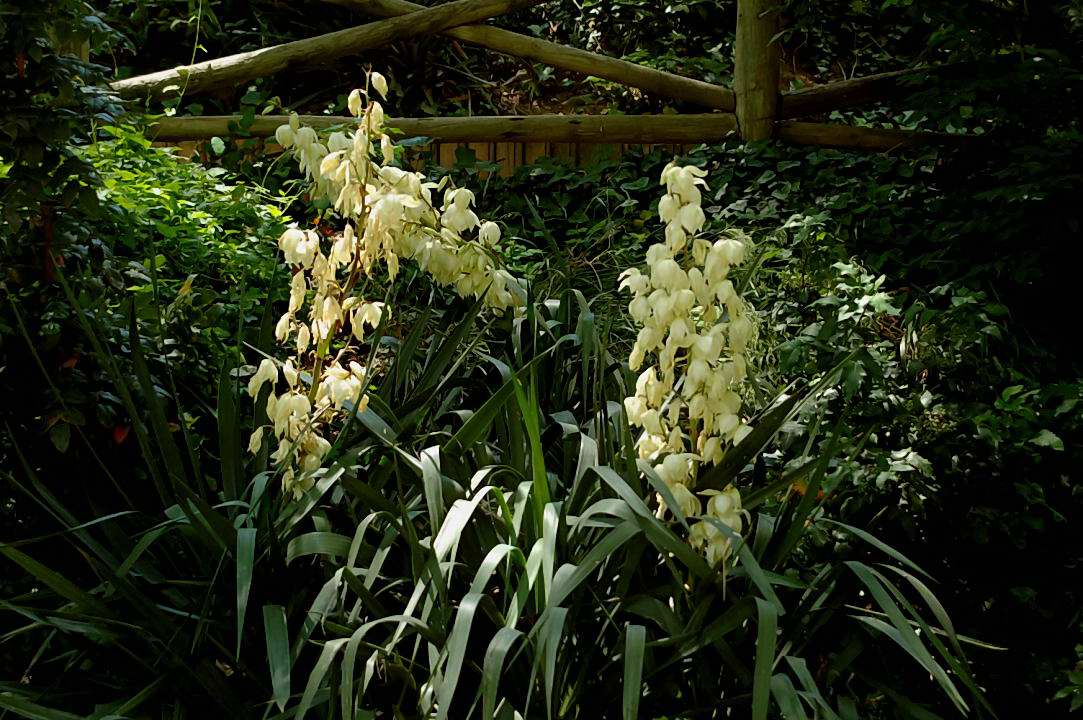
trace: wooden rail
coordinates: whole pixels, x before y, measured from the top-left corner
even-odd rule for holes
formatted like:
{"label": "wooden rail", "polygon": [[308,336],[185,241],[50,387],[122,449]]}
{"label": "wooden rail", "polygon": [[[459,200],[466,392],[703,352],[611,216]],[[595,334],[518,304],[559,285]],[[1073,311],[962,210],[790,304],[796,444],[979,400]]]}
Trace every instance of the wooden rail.
{"label": "wooden rail", "polygon": [[920,80],[928,76],[942,77],[957,74],[971,67],[971,63],[953,63],[948,64],[900,70],[828,83],[782,94],[778,117],[782,119],[806,117],[861,106],[905,96],[924,88]]}
{"label": "wooden rail", "polygon": [[474,22],[540,3],[544,0],[456,0],[407,16],[387,19],[314,37],[114,82],[110,86],[123,97],[137,97],[162,94],[167,88],[174,87],[187,93],[196,93],[219,87],[235,85],[272,74],[293,66],[321,63],[385,45],[396,40],[435,33],[454,26]]}
{"label": "wooden rail", "polygon": [[[486,143],[670,144],[718,143],[735,137],[738,127],[734,115],[726,113],[625,116],[615,115],[547,115],[482,117],[388,118],[386,123],[408,137],[424,136],[438,142]],[[777,124],[778,139],[800,145],[818,145],[842,149],[889,150],[925,145],[957,145],[975,138],[971,136],[893,129],[857,127],[838,124],[785,121]],[[206,140],[216,136],[227,136],[240,127],[241,116],[162,117],[147,130],[153,139],[160,141]],[[288,116],[258,116],[244,131],[253,137],[270,137],[279,126],[288,122]],[[301,116],[301,123],[322,129],[356,124],[357,120],[348,116],[318,116]]]}
{"label": "wooden rail", "polygon": [[[570,47],[486,25],[465,25],[441,31],[443,35],[512,56],[543,63],[561,69],[606,79],[656,95],[693,103],[705,107],[733,112],[735,107],[734,92],[726,87],[643,66],[630,62]],[[407,0],[325,0],[331,3],[386,17],[408,15],[426,8]]]}
{"label": "wooden rail", "polygon": [[[386,124],[399,130],[407,137],[423,136],[440,141],[463,142],[555,142],[647,144],[721,142],[736,130],[735,117],[728,113],[631,116],[613,115],[558,115],[445,117],[422,118],[387,118]],[[230,135],[230,129],[239,127],[240,116],[161,117],[148,131],[154,139],[168,141],[206,139]],[[245,131],[256,137],[270,137],[278,127],[288,122],[288,116],[259,116]],[[301,123],[320,128],[354,125],[357,121],[349,116],[301,116]]]}
{"label": "wooden rail", "polygon": [[[458,0],[434,7],[425,7],[406,0],[327,0],[388,18],[339,32],[112,83],[121,95],[159,94],[172,84],[194,92],[270,74],[292,64],[322,62],[409,37],[437,33],[518,57],[615,81],[651,93],[730,112],[643,116],[597,115],[401,118],[388,121],[408,136],[424,136],[443,143],[530,144],[547,148],[554,144],[666,144],[685,145],[720,142],[738,135],[747,142],[775,137],[786,142],[840,148],[884,151],[929,144],[953,145],[976,139],[971,136],[796,121],[792,120],[900,96],[920,88],[919,76],[954,72],[961,64],[911,69],[848,80],[787,93],[779,93],[779,53],[775,37],[778,25],[775,0],[739,0],[734,73],[734,90],[474,22],[544,1],[540,0]],[[238,133],[266,137],[287,120],[286,116],[261,116],[242,129],[239,116],[161,117],[149,130],[160,141],[198,140]],[[306,116],[302,121],[317,128],[355,122],[350,117]]]}
{"label": "wooden rail", "polygon": [[839,149],[889,151],[929,145],[956,146],[972,143],[979,140],[978,136],[886,128],[858,127],[834,123],[784,121],[777,124],[776,134],[779,139],[793,144],[819,146]]}

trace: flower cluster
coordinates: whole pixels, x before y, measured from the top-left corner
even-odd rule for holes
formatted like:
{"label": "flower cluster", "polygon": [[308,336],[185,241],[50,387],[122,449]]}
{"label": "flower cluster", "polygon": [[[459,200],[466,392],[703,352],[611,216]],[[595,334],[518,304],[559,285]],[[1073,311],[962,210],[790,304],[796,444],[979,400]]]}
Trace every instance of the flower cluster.
{"label": "flower cluster", "polygon": [[[702,465],[719,463],[728,447],[741,441],[752,429],[741,420],[742,399],[740,391],[747,374],[746,352],[756,330],[752,314],[730,279],[731,269],[743,262],[748,247],[743,237],[730,233],[712,242],[698,235],[705,224],[700,188],[705,186],[705,171],[693,166],[669,164],[662,172],[661,182],[667,189],[659,204],[659,217],[665,224],[665,242],[652,245],[646,253],[647,272],[632,268],[622,273],[620,287],[632,292],[629,314],[640,328],[629,358],[629,368],[639,372],[635,394],[624,401],[630,424],[642,429],[637,441],[639,458],[651,462],[685,516],[701,516],[701,500],[694,491],[697,472]],[[740,533],[741,527],[740,494],[732,487],[713,495],[707,503],[708,515]],[[702,521],[693,526],[691,542],[705,551],[711,562],[721,562],[730,552],[728,537],[713,524]],[[665,500],[659,495],[659,516],[666,512]]]}
{"label": "flower cluster", "polygon": [[[259,452],[265,429],[271,429],[278,444],[271,456],[282,472],[284,485],[296,493],[306,489],[332,446],[323,435],[336,416],[366,409],[369,373],[356,346],[388,317],[392,309],[383,302],[365,298],[364,291],[373,285],[375,269],[384,268],[391,282],[399,273],[400,259],[412,259],[438,284],[452,288],[461,296],[478,298],[494,312],[516,311],[526,303],[524,286],[502,266],[497,252],[502,233],[494,222],[482,222],[472,209],[474,195],[467,189],[448,189],[438,205],[432,195],[444,189],[421,174],[394,167],[395,147],[385,130],[383,108],[366,90],[353,90],[347,105],[359,122],[352,132],[333,131],[324,141],[313,128],[301,125],[297,114],[275,132],[275,138],[295,159],[312,186],[311,197],[325,200],[345,223],[341,232],[324,233],[291,225],[279,238],[279,249],[293,270],[288,310],[278,321],[274,332],[279,342],[290,343],[297,354],[280,367],[286,390],[269,394],[266,410],[269,423],[252,434],[250,451]],[[249,393],[255,398],[266,382],[277,388],[279,367],[265,359],[249,382]],[[384,96],[387,81],[377,73],[369,73],[369,86]]]}

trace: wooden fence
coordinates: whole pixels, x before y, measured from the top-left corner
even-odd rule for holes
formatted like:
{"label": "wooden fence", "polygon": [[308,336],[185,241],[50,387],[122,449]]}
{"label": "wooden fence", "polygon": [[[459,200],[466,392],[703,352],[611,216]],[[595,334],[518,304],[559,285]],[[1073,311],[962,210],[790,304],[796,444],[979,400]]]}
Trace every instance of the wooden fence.
{"label": "wooden fence", "polygon": [[[777,43],[772,41],[779,28],[775,0],[738,0],[733,89],[476,23],[545,0],[456,0],[429,8],[404,0],[324,0],[360,9],[386,19],[323,35],[115,82],[112,88],[125,97],[160,96],[179,91],[190,93],[231,86],[294,66],[315,65],[382,46],[396,40],[438,33],[499,52],[620,83],[644,92],[701,106],[712,112],[662,115],[534,115],[530,116],[390,118],[387,123],[410,137],[430,137],[432,153],[441,164],[453,163],[458,147],[470,147],[478,159],[501,163],[505,171],[547,155],[582,161],[597,153],[616,154],[629,145],[665,145],[674,149],[736,137],[749,141],[773,138],[797,144],[882,151],[908,146],[967,142],[974,136],[891,129],[881,129],[799,120],[885,100],[916,90],[924,77],[958,71],[962,66],[948,65],[910,69],[842,81],[790,92],[778,92],[780,65]],[[287,116],[260,116],[242,130],[239,116],[172,117],[160,119],[150,130],[157,141],[191,141],[236,134],[268,138]],[[305,116],[302,122],[323,127],[356,122],[351,116]]]}

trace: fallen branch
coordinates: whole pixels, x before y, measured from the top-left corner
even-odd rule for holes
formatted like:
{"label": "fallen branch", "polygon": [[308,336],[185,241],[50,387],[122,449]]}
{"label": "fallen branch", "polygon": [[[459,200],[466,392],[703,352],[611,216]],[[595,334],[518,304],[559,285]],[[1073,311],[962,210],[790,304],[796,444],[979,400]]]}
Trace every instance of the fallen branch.
{"label": "fallen branch", "polygon": [[[729,113],[624,116],[620,115],[553,115],[466,117],[388,118],[385,125],[399,129],[406,137],[423,136],[440,141],[463,142],[540,142],[684,144],[720,142],[737,128],[734,116]],[[230,135],[238,126],[240,116],[162,117],[147,132],[152,138],[159,141],[197,140]],[[244,130],[254,137],[267,137],[288,120],[288,116],[259,116]],[[354,118],[341,116],[301,116],[302,124],[323,128],[357,123]]]}
{"label": "fallen branch", "polygon": [[528,6],[539,4],[543,0],[457,0],[402,17],[388,19],[309,38],[114,82],[111,87],[123,97],[159,95],[172,85],[188,94],[215,88],[240,84],[255,78],[271,75],[288,67],[317,63],[322,63],[382,46],[394,41],[415,36],[433,34],[458,25],[476,22]]}
{"label": "fallen branch", "polygon": [[[609,80],[653,94],[693,103],[706,107],[730,111],[734,110],[734,94],[729,88],[646,67],[633,63],[535,38],[498,28],[481,25],[466,25],[442,31],[444,35],[505,54],[538,62],[562,69]],[[425,10],[425,6],[404,0],[325,0],[332,3],[387,17],[408,15]]]}

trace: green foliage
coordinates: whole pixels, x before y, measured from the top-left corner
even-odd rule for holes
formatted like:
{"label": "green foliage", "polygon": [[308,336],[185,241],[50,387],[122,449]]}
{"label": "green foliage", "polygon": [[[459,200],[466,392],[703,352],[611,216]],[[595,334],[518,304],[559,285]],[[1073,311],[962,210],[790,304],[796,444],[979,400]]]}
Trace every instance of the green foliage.
{"label": "green foliage", "polygon": [[[56,562],[77,553],[90,565],[68,579],[10,544],[0,551],[33,578],[38,590],[6,602],[26,620],[16,636],[44,638],[29,674],[41,679],[0,696],[5,708],[48,714],[58,707],[83,713],[90,703],[114,715],[146,705],[176,712],[247,712],[267,695],[298,718],[315,709],[347,717],[409,715],[434,705],[437,717],[540,715],[596,717],[620,703],[647,718],[716,707],[719,697],[736,710],[767,718],[770,707],[844,717],[880,689],[898,687],[901,660],[877,638],[896,641],[960,708],[979,702],[954,629],[908,559],[862,532],[821,520],[815,497],[830,455],[820,457],[808,478],[810,493],[776,495],[786,484],[745,491],[757,518],[734,568],[720,576],[681,537],[682,525],[664,525],[652,515],[619,402],[629,378],[607,351],[584,297],[570,291],[558,301],[531,307],[522,322],[496,331],[485,354],[424,337],[430,317],[405,337],[381,342],[398,348],[367,410],[342,434],[332,462],[303,497],[282,496],[273,475],[264,471],[234,492],[188,464],[163,422],[165,406],[151,399],[147,424],[136,427],[148,472],[161,490],[164,512],[116,512],[87,524],[51,494],[28,465],[14,484],[65,528]],[[837,541],[853,536],[870,544],[843,556],[795,564],[793,551],[809,531]],[[237,430],[236,381],[226,374],[217,412],[222,436]],[[447,338],[477,331],[475,306],[435,319]],[[148,390],[143,353],[134,347],[135,379],[114,376],[124,398]],[[793,412],[761,417],[753,453]],[[889,694],[900,708],[913,705],[900,687]],[[716,483],[735,481],[741,468],[733,465]],[[872,592],[872,605],[855,604],[863,591]],[[263,624],[243,621],[262,607]],[[49,537],[19,543],[31,548]]]}
{"label": "green foliage", "polygon": [[[213,414],[206,388],[216,386],[223,365],[237,365],[237,342],[262,316],[275,268],[271,238],[280,232],[279,209],[248,187],[223,181],[221,173],[179,160],[167,151],[153,148],[136,129],[109,126],[102,133],[112,139],[70,151],[93,170],[100,185],[95,192],[99,206],[94,221],[55,252],[59,266],[52,279],[20,248],[5,256],[6,279],[0,312],[0,385],[7,399],[0,417],[7,431],[0,438],[0,455],[6,468],[16,467],[15,436],[22,451],[61,499],[76,490],[54,480],[81,468],[97,468],[88,487],[138,503],[147,479],[138,468],[137,430],[144,405],[157,396],[166,404],[167,435],[188,433],[197,450]],[[131,338],[152,357],[145,369],[151,380],[128,398],[117,389],[117,374],[126,379],[140,372]],[[22,516],[22,505],[13,509],[13,528],[34,523],[34,514]],[[94,328],[94,343],[83,330]]]}
{"label": "green foliage", "polygon": [[99,86],[107,68],[88,62],[88,53],[115,39],[113,31],[97,16],[89,13],[83,3],[75,0],[47,3],[22,1],[0,3],[0,52],[6,60],[0,86],[0,201],[3,207],[3,224],[0,228],[0,247],[7,254],[15,242],[40,248],[40,261],[48,267],[50,246],[58,243],[57,236],[77,232],[78,216],[93,212],[96,204],[92,169],[73,152],[73,144],[87,140],[89,118],[108,121],[120,110],[112,97]]}
{"label": "green foliage", "polygon": [[[3,687],[0,706],[17,714],[65,717],[42,706],[79,708],[122,716],[160,705],[160,688],[172,682],[198,697],[216,697],[214,707],[243,711],[246,705],[223,679],[233,673],[253,567],[262,552],[242,522],[241,502],[266,486],[250,487],[240,465],[241,416],[237,395],[238,342],[248,337],[256,344],[275,269],[273,240],[281,230],[279,208],[256,191],[150,145],[138,129],[108,125],[94,144],[69,150],[95,171],[99,209],[93,224],[64,249],[55,280],[40,276],[32,264],[12,262],[0,313],[0,386],[5,397],[0,438],[1,479],[12,490],[4,507],[6,536],[2,551],[23,573],[4,575],[4,612],[29,624],[4,636],[3,667],[16,668],[29,685]],[[215,585],[227,562],[237,586],[224,611]],[[64,649],[55,657],[30,650],[37,643],[43,652],[61,637]],[[220,637],[217,617],[238,618]],[[12,535],[34,551],[40,561],[15,548]],[[244,698],[263,691],[251,678]],[[25,610],[39,601],[43,614]]]}
{"label": "green foliage", "polygon": [[[754,234],[756,266],[743,293],[762,312],[761,341],[767,382],[817,376],[851,352],[859,352],[835,395],[809,408],[799,423],[783,427],[778,450],[757,463],[761,478],[798,464],[818,446],[805,435],[809,427],[841,418],[838,459],[828,470],[824,490],[861,488],[830,507],[833,516],[876,530],[951,582],[954,606],[967,608],[968,633],[1032,657],[1024,682],[1009,653],[984,653],[979,660],[992,688],[1025,686],[1024,695],[999,695],[997,707],[1024,708],[1053,696],[1078,644],[1075,581],[1064,582],[1065,568],[1078,568],[1079,546],[1069,535],[1082,506],[1071,468],[1079,446],[1079,369],[1060,329],[1071,323],[1061,291],[1072,284],[1056,258],[1075,257],[1074,235],[1081,222],[1075,197],[1082,189],[1071,163],[1079,145],[1068,134],[1054,142],[982,157],[933,153],[896,157],[767,146],[695,149],[686,158],[711,169],[711,200],[703,204],[718,226],[733,225]],[[613,346],[628,342],[613,278],[646,243],[655,189],[638,179],[656,174],[669,156],[658,151],[574,168],[548,160],[521,170],[509,181],[491,179],[484,200],[512,228],[519,228],[521,270],[546,287],[575,286],[594,296],[599,325],[614,329]],[[1036,624],[1062,639],[1053,652],[1025,628]]]}

